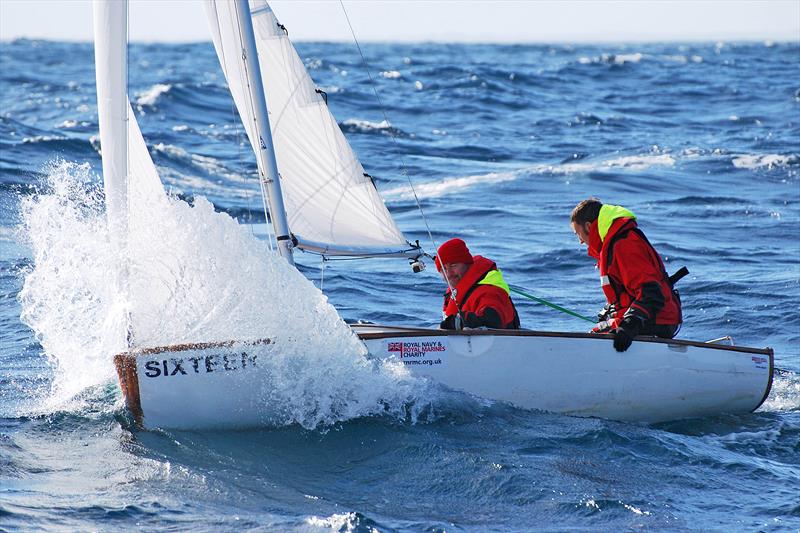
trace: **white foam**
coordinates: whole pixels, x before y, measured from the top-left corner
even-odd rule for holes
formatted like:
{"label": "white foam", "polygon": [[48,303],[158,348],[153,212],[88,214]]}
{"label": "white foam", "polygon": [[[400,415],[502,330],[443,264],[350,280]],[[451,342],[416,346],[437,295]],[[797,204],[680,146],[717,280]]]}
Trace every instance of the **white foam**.
{"label": "white foam", "polygon": [[156,84],[148,90],[137,95],[136,104],[141,107],[144,106],[155,106],[158,100],[162,94],[165,94],[171,90],[172,86],[168,84]]}
{"label": "white foam", "polygon": [[59,162],[47,169],[49,193],[23,198],[21,202],[22,222],[21,231],[33,250],[34,267],[27,273],[19,298],[22,307],[21,320],[32,328],[38,340],[57,367],[53,403],[66,401],[86,388],[111,379],[114,373],[111,357],[124,343],[109,332],[115,329],[108,321],[116,298],[106,279],[112,254],[107,238],[105,219],[98,215],[102,205],[101,192],[88,186],[92,181],[88,164],[78,165]]}
{"label": "white foam", "polygon": [[554,166],[547,167],[547,170],[552,173],[559,173],[568,174],[601,170],[643,170],[655,166],[674,166],[676,160],[669,154],[644,154],[646,155],[626,156],[595,162],[570,163]]}
{"label": "white foam", "polygon": [[385,78],[390,79],[397,79],[402,77],[401,73],[398,71],[393,70],[391,71],[383,71],[379,74]]}
{"label": "white foam", "polygon": [[765,167],[769,170],[775,167],[783,167],[789,165],[800,163],[800,157],[796,155],[762,154],[739,154],[732,157],[732,163],[736,168],[751,169],[755,169]]}
{"label": "white foam", "polygon": [[388,130],[393,126],[386,120],[379,122],[371,122],[366,120],[352,119],[347,119],[342,123],[345,125],[353,128],[361,132],[368,132],[376,130]]}
{"label": "white foam", "polygon": [[776,377],[773,381],[772,388],[769,396],[759,409],[759,411],[780,412],[796,411],[800,410],[800,376],[797,374],[791,374],[786,377],[782,376]]}
{"label": "white foam", "polygon": [[[364,346],[314,285],[229,216],[218,212],[201,196],[192,205],[168,196],[153,197],[153,191],[137,192],[135,175],[132,184],[127,259],[121,263],[109,243],[101,188],[95,184],[89,166],[58,161],[48,171],[47,191],[22,200],[22,232],[33,251],[34,265],[26,275],[20,297],[23,321],[28,324],[57,368],[52,392],[42,405],[43,410],[69,408],[71,398],[90,388],[115,380],[112,356],[126,348],[124,319],[129,312],[136,348],[180,343],[273,338],[287,349],[269,362],[276,389],[270,393],[271,411],[281,412],[279,423],[298,423],[311,429],[356,417],[383,414],[405,417],[430,402],[425,383],[414,379],[396,362],[379,363],[366,359]],[[119,291],[115,274],[122,263],[127,265],[131,287],[127,300]]]}
{"label": "white foam", "polygon": [[681,55],[680,54],[676,55],[668,55],[664,56],[664,59],[674,62],[683,64],[688,63],[688,59],[685,55]]}
{"label": "white foam", "polygon": [[356,514],[352,512],[348,513],[333,514],[329,517],[322,518],[315,516],[306,519],[306,523],[311,526],[337,532],[350,532],[355,531],[358,524],[358,518]]}
{"label": "white foam", "polygon": [[644,57],[642,53],[622,54],[615,54],[605,53],[599,56],[591,57],[593,58],[583,56],[578,59],[579,64],[596,64],[601,63],[622,65],[626,63],[639,63]]}
{"label": "white foam", "polygon": [[623,507],[637,515],[644,515],[649,516],[651,513],[648,511],[643,511],[640,509],[631,505],[629,505],[621,501],[618,502],[623,505]]}
{"label": "white foam", "polygon": [[[508,172],[506,173],[493,173],[471,176],[447,178],[439,182],[432,182],[415,185],[414,189],[419,198],[435,198],[467,189],[480,184],[485,184],[498,183],[517,179],[519,172]],[[382,191],[382,196],[388,200],[396,200],[413,199],[414,193],[410,187],[406,186],[402,186],[387,190]]]}
{"label": "white foam", "polygon": [[22,138],[22,144],[31,144],[35,143],[62,140],[66,140],[67,138],[62,136],[46,135],[37,135],[39,136],[27,137]]}
{"label": "white foam", "polygon": [[635,53],[633,54],[618,54],[613,56],[613,61],[615,64],[636,63],[640,62],[643,57],[643,53]]}
{"label": "white foam", "polygon": [[[655,153],[635,156],[627,156],[592,162],[570,163],[555,165],[539,165],[508,172],[482,174],[470,176],[446,178],[438,182],[431,182],[420,184],[414,184],[414,188],[419,198],[435,198],[463,191],[482,184],[493,184],[516,180],[520,177],[531,174],[568,174],[581,173],[601,170],[639,171],[655,166],[675,166],[675,159],[669,154]],[[400,186],[382,191],[382,196],[387,200],[398,200],[413,199],[414,193],[409,186]]]}

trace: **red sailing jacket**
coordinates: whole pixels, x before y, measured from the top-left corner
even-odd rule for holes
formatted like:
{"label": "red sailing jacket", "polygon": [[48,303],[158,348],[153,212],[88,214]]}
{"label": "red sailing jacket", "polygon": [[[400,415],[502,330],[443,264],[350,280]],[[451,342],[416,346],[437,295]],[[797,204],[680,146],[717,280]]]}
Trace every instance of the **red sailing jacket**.
{"label": "red sailing jacket", "polygon": [[[482,318],[488,307],[494,309],[499,315],[504,329],[518,329],[518,322],[515,309],[508,292],[507,287],[495,263],[488,259],[477,255],[473,257],[474,262],[456,286],[455,295],[464,317],[471,312]],[[451,297],[449,288],[444,296],[443,310],[445,318],[458,314],[458,308]],[[497,273],[486,276],[493,272]]]}
{"label": "red sailing jacket", "polygon": [[[666,277],[663,263],[657,253],[638,229],[635,219],[611,214],[612,221],[605,236],[601,238],[598,223],[605,213],[601,212],[601,216],[591,224],[588,244],[589,255],[598,260],[602,287],[608,302],[616,305],[617,313],[610,326],[617,327],[628,310],[652,323],[660,325],[677,325],[681,323],[681,315],[680,304],[675,298]],[[607,206],[614,209],[618,206]]]}

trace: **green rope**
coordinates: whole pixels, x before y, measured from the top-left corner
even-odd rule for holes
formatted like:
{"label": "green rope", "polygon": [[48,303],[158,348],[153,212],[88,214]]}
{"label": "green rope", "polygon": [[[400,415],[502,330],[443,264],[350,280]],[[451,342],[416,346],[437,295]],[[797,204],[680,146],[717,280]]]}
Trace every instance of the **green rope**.
{"label": "green rope", "polygon": [[546,305],[552,308],[570,315],[584,320],[593,323],[597,321],[592,319],[545,300],[534,296],[516,288],[509,286],[509,289],[513,292],[521,295],[529,299]]}

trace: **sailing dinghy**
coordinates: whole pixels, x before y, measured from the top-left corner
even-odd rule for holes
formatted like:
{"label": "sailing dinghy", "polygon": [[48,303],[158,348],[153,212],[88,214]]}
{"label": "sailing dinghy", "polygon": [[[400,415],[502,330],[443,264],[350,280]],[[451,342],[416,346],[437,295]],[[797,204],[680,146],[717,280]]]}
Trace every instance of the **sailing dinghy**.
{"label": "sailing dinghy", "polygon": [[[611,335],[581,333],[487,330],[446,331],[435,329],[355,324],[352,328],[374,358],[399,360],[407,371],[459,391],[529,409],[636,422],[658,422],[685,418],[751,412],[761,405],[771,391],[774,351],[683,340],[640,337],[625,354],[614,351]],[[317,90],[281,24],[265,1],[206,1],[213,42],[257,161],[265,210],[269,215],[280,254],[292,265],[294,248],[327,256],[420,258],[422,250],[405,239],[329,111],[322,91]],[[252,341],[238,340],[145,347],[129,342],[129,349],[114,358],[126,404],[138,425],[148,428],[192,429],[265,426],[275,421],[269,410],[269,393],[273,377],[264,363],[287,347],[269,338]],[[109,231],[115,246],[125,248],[129,175],[148,182],[151,190],[164,192],[129,104],[127,92],[127,5],[123,1],[99,0],[94,3],[98,106]],[[129,274],[123,264],[115,274],[121,291],[129,290]]]}

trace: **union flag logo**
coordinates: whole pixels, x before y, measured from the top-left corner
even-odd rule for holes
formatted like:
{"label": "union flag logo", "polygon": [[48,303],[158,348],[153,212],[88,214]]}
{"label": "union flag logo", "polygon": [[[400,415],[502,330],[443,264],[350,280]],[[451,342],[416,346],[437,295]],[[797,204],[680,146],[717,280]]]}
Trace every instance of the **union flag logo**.
{"label": "union flag logo", "polygon": [[401,357],[402,357],[403,353],[403,342],[389,342],[388,345],[387,351],[390,352],[399,352]]}

